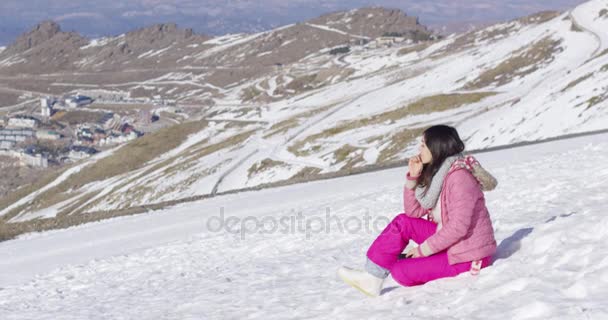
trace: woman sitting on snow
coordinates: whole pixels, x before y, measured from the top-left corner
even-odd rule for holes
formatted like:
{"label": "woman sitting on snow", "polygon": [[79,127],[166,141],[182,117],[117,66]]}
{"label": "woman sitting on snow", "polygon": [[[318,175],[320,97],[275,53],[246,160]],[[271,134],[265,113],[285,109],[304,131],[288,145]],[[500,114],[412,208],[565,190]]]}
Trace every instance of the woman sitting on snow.
{"label": "woman sitting on snow", "polygon": [[[344,267],[339,268],[338,274],[344,281],[370,296],[379,296],[383,282],[390,273],[397,282],[405,286],[416,286],[439,278],[452,277],[469,270],[474,274],[491,263],[491,256],[496,252],[496,243],[492,225],[482,190],[492,190],[496,185],[496,180],[471,156],[463,157],[464,145],[455,128],[443,125],[431,126],[424,131],[419,155],[410,159],[404,192],[404,212],[395,217],[372,244],[367,253],[366,272]],[[405,259],[399,258],[411,239],[420,245],[410,249],[405,255]],[[428,220],[421,217],[428,215]]]}

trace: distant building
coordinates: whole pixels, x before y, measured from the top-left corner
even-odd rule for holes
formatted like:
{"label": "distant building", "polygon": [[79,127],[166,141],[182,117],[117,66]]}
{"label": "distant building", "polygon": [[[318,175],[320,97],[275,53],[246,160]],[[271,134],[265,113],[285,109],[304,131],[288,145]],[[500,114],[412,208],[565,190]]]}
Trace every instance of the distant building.
{"label": "distant building", "polygon": [[46,98],[41,98],[41,116],[44,117],[49,117],[52,115],[53,107],[54,103],[55,105],[56,100],[48,97]]}
{"label": "distant building", "polygon": [[96,141],[98,141],[106,137],[107,135],[106,131],[100,128],[95,128],[93,131],[93,139]]}
{"label": "distant building", "polygon": [[32,155],[24,153],[22,153],[21,159],[22,163],[29,166],[36,167],[47,168],[48,166],[48,157],[44,155],[40,154],[36,154]]}
{"label": "distant building", "polygon": [[12,157],[18,159],[21,166],[25,166],[40,167],[44,168],[48,167],[48,157],[45,155],[39,153],[35,154],[29,154],[23,151],[7,150],[0,150],[0,155]]}
{"label": "distant building", "polygon": [[88,138],[93,138],[93,130],[87,127],[80,127],[82,128],[78,128],[76,133],[79,138],[83,137]]}
{"label": "distant building", "polygon": [[59,133],[55,131],[49,130],[40,130],[36,132],[36,136],[38,139],[47,140],[58,140],[62,138],[62,135]]}
{"label": "distant building", "polygon": [[375,39],[375,40],[368,43],[367,46],[371,48],[386,47],[390,47],[397,43],[401,43],[407,40],[405,39],[407,38],[400,36],[382,36]]}
{"label": "distant building", "polygon": [[4,140],[0,140],[0,150],[10,150],[15,148],[16,144],[16,142],[14,141]]}
{"label": "distant building", "polygon": [[8,124],[9,127],[36,128],[40,122],[39,120],[33,117],[24,115],[17,115],[19,116],[12,117],[9,119]]}
{"label": "distant building", "polygon": [[91,137],[82,136],[78,137],[77,143],[81,144],[92,145],[96,142],[95,141],[92,137]]}
{"label": "distant building", "polygon": [[110,118],[103,124],[104,128],[108,129],[109,130],[119,130],[121,126],[122,122],[122,118],[117,114],[115,114],[111,117],[113,118]]}
{"label": "distant building", "polygon": [[121,126],[120,131],[124,134],[128,134],[136,130],[135,129],[131,124],[125,123]]}
{"label": "distant building", "polygon": [[66,106],[73,108],[76,108],[91,104],[93,101],[93,99],[89,97],[81,95],[75,95],[77,96],[72,96],[66,99],[65,102]]}
{"label": "distant building", "polygon": [[69,159],[73,161],[75,161],[87,158],[99,152],[96,149],[88,147],[82,146],[72,146],[68,155]]}
{"label": "distant building", "polygon": [[136,132],[138,131],[133,131],[128,134],[122,135],[110,135],[103,139],[99,140],[98,144],[101,146],[120,144],[137,139],[137,138],[142,135]]}
{"label": "distant building", "polygon": [[394,42],[392,38],[390,37],[381,37],[377,39],[376,42],[378,46],[391,46]]}
{"label": "distant building", "polygon": [[0,140],[4,141],[23,142],[27,141],[30,139],[34,139],[36,135],[34,130],[30,128],[22,128],[10,129],[4,128],[6,129],[0,129]]}

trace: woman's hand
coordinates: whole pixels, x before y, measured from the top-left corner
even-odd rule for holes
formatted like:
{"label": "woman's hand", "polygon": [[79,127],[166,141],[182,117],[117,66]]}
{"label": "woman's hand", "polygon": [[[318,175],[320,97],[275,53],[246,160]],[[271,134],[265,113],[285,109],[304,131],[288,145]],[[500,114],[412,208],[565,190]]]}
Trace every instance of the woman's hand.
{"label": "woman's hand", "polygon": [[420,252],[418,249],[418,247],[411,247],[407,252],[405,256],[408,258],[417,258],[421,257]]}
{"label": "woman's hand", "polygon": [[421,173],[423,168],[423,164],[420,155],[416,155],[416,156],[410,158],[409,161],[408,165],[409,169],[409,173],[410,177],[418,177]]}

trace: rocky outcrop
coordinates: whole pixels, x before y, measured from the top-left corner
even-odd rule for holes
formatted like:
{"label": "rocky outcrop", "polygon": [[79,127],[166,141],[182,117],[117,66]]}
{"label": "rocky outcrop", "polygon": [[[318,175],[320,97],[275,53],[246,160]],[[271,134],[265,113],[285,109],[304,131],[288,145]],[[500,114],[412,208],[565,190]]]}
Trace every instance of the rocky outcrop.
{"label": "rocky outcrop", "polygon": [[127,33],[125,38],[127,42],[137,47],[138,45],[145,46],[149,46],[160,42],[166,44],[187,40],[194,35],[193,29],[179,29],[175,23],[168,23],[166,24],[158,24],[143,28]]}
{"label": "rocky outcrop", "polygon": [[74,32],[63,32],[58,24],[52,21],[44,21],[36,26],[30,31],[22,35],[4,51],[0,53],[0,60],[8,58],[16,63],[9,63],[5,69],[7,73],[35,73],[52,72],[60,70],[69,70],[73,69],[73,61],[77,60],[81,55],[79,48],[89,43],[89,40]]}
{"label": "rocky outcrop", "polygon": [[389,9],[377,7],[372,7],[353,10],[345,12],[340,12],[324,15],[316,19],[310,20],[311,23],[324,25],[349,33],[375,38],[387,34],[401,34],[408,37],[414,34],[425,34],[430,35],[431,33],[426,27],[420,24],[418,18],[413,16],[408,16],[402,11],[398,9]]}
{"label": "rocky outcrop", "polygon": [[49,40],[59,33],[61,32],[60,26],[54,21],[44,21],[39,24],[32,30],[18,37],[15,42],[8,47],[4,54],[11,54],[20,53],[30,49]]}

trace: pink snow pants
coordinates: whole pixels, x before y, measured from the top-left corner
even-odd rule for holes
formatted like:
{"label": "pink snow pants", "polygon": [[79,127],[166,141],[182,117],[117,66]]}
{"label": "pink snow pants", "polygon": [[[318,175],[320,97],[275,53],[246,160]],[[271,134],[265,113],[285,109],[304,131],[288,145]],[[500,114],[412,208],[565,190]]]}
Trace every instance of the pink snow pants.
{"label": "pink snow pants", "polygon": [[[418,218],[412,218],[404,214],[399,214],[387,226],[372,244],[367,253],[367,257],[377,265],[390,271],[393,278],[400,284],[404,286],[411,286],[420,285],[436,279],[456,276],[471,269],[471,262],[461,263],[450,265],[448,261],[447,249],[428,257],[397,259],[411,239],[416,243],[421,244],[436,232],[437,225],[427,220]],[[482,260],[482,268],[487,267],[491,261],[491,257],[487,257]]]}

